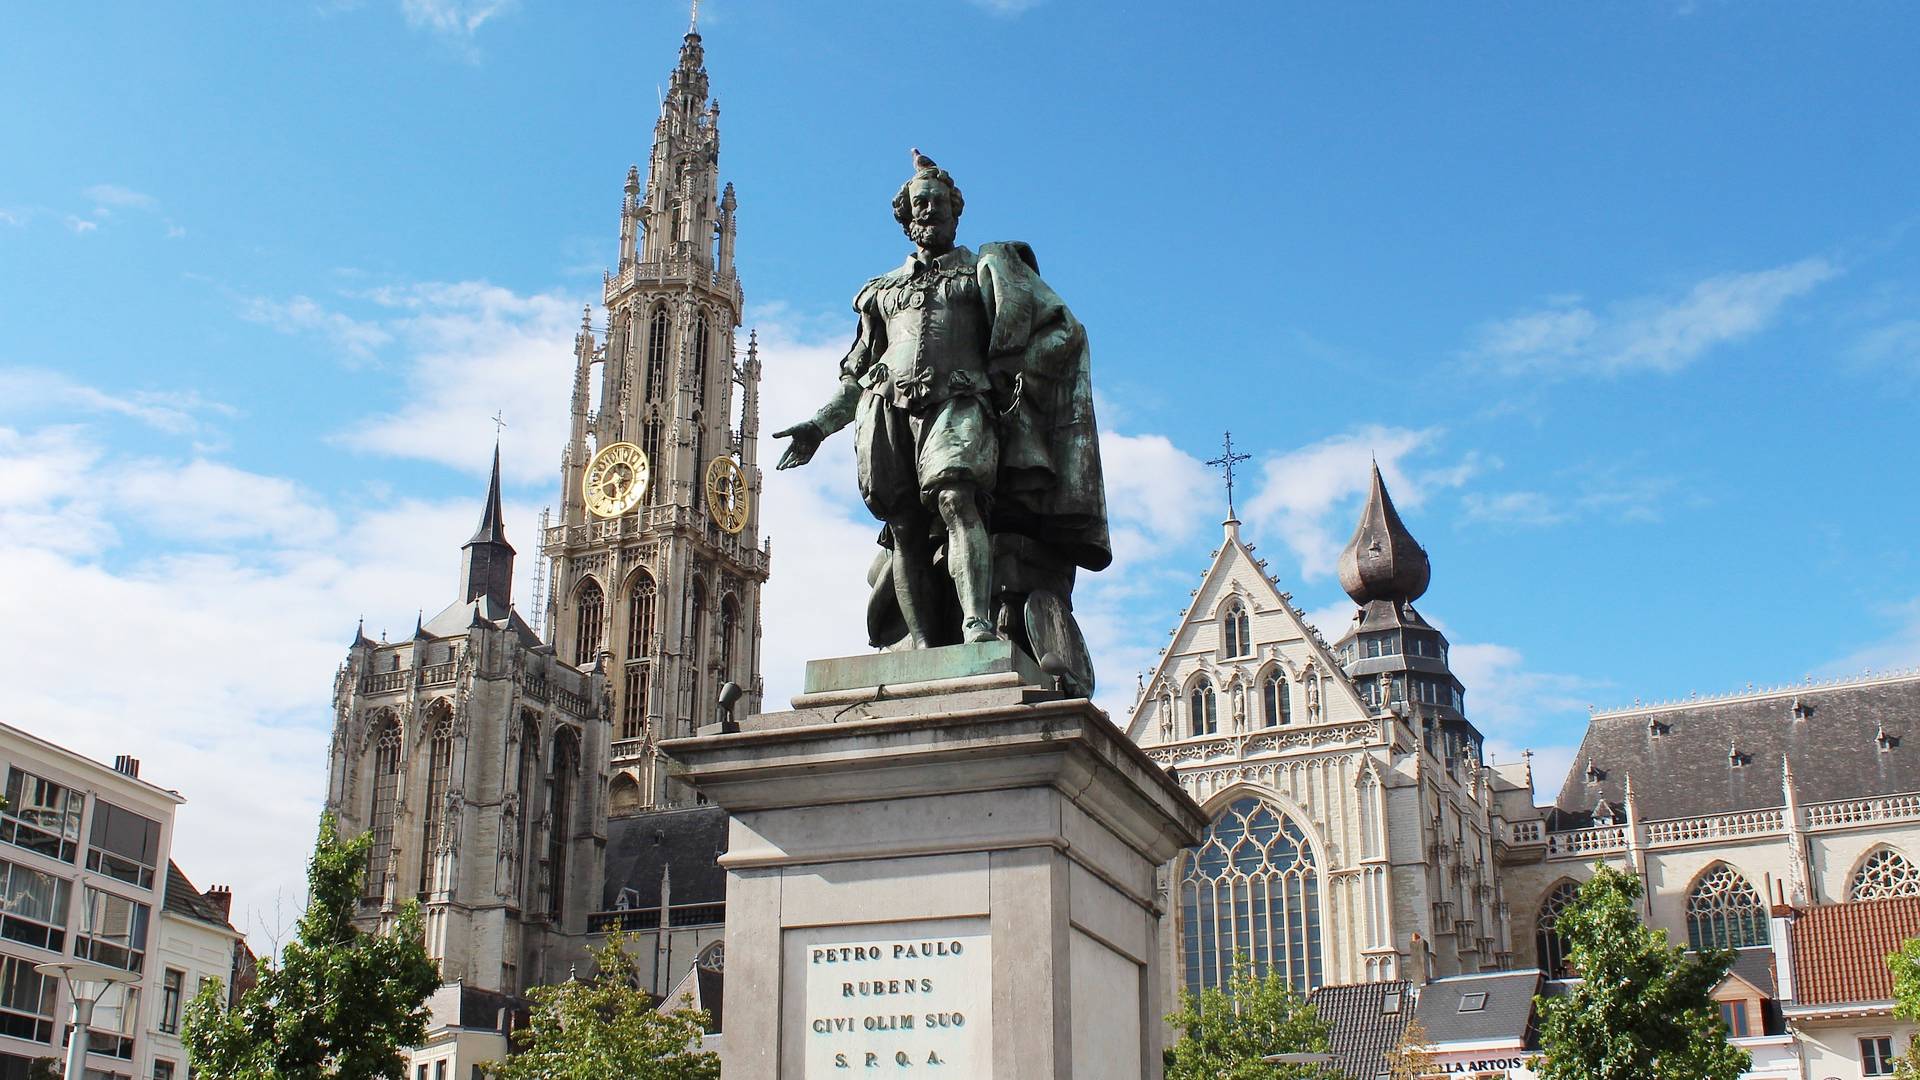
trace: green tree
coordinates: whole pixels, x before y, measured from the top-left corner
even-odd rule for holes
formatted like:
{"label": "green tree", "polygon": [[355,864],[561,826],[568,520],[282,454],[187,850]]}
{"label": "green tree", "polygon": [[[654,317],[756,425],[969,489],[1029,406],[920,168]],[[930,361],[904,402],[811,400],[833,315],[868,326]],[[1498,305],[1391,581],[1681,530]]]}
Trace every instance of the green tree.
{"label": "green tree", "polygon": [[[1893,979],[1894,1015],[1900,1019],[1920,1022],[1920,938],[1906,940],[1900,949],[1884,958]],[[1910,1039],[1907,1046],[1896,1062],[1896,1080],[1920,1080],[1920,1039]]]}
{"label": "green tree", "polygon": [[1184,1034],[1166,1053],[1165,1080],[1340,1080],[1342,1073],[1318,1066],[1265,1064],[1261,1059],[1265,1055],[1287,1052],[1326,1052],[1330,1027],[1319,1019],[1313,1007],[1276,972],[1260,978],[1244,955],[1236,958],[1226,991],[1212,986],[1198,994],[1182,989],[1178,1008],[1166,1021]]}
{"label": "green tree", "polygon": [[625,936],[615,933],[592,956],[596,970],[592,978],[532,989],[529,996],[535,1001],[529,1025],[514,1032],[517,1054],[485,1067],[495,1080],[598,1080],[614,1076],[630,1080],[717,1080],[720,1074],[718,1055],[697,1048],[710,1019],[706,1012],[685,1006],[662,1015],[651,996],[639,989],[634,959],[625,951]]}
{"label": "green tree", "polygon": [[437,964],[426,954],[418,906],[406,903],[388,932],[364,934],[352,926],[370,845],[370,834],[343,842],[330,813],[322,817],[308,873],[310,901],[278,963],[262,961],[258,982],[231,1010],[225,1009],[225,990],[216,980],[203,987],[187,1007],[183,1037],[193,1072],[210,1080],[405,1080],[405,1061],[399,1050],[425,1041],[428,1015],[424,1003],[440,982]]}
{"label": "green tree", "polygon": [[1666,931],[1643,926],[1636,907],[1643,890],[1635,877],[1601,865],[1555,922],[1578,980],[1564,996],[1537,999],[1541,1018],[1542,1080],[1736,1080],[1751,1064],[1749,1053],[1731,1045],[1711,994],[1732,963],[1732,953],[1717,949],[1689,958],[1683,948],[1669,945]]}

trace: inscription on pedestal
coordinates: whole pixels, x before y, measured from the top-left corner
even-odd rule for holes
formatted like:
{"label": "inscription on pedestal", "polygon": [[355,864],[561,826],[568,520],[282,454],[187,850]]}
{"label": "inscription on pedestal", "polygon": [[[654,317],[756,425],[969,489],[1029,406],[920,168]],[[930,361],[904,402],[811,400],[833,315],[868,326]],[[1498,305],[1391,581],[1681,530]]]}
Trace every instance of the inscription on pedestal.
{"label": "inscription on pedestal", "polygon": [[857,932],[801,945],[804,974],[805,1080],[837,1080],[857,1076],[973,1078],[989,1075],[991,1048],[991,976],[990,939],[983,920],[967,919],[917,924],[915,936],[888,936],[888,928],[878,928],[870,935]]}

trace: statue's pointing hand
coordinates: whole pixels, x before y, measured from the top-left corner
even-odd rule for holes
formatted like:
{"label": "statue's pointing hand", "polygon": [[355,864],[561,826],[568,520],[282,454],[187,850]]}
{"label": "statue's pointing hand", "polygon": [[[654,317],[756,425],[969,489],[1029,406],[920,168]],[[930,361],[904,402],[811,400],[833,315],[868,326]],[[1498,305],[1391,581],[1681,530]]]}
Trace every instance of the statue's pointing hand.
{"label": "statue's pointing hand", "polygon": [[782,470],[804,465],[810,461],[825,438],[825,433],[815,421],[807,420],[772,434],[776,438],[792,438],[791,442],[782,455],[776,467]]}

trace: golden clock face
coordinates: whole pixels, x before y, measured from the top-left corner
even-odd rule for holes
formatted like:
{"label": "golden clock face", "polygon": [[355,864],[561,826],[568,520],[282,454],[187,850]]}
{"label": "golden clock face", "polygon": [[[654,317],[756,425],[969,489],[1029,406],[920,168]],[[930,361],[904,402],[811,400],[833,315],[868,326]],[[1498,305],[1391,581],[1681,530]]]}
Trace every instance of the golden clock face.
{"label": "golden clock face", "polygon": [[705,477],[706,495],[710,513],[721,529],[730,534],[739,534],[744,528],[748,519],[750,497],[742,470],[731,457],[721,456],[713,459],[708,465]]}
{"label": "golden clock face", "polygon": [[647,456],[638,446],[624,441],[606,446],[593,456],[585,473],[583,491],[586,506],[593,515],[603,518],[617,517],[638,506],[646,494],[650,473]]}

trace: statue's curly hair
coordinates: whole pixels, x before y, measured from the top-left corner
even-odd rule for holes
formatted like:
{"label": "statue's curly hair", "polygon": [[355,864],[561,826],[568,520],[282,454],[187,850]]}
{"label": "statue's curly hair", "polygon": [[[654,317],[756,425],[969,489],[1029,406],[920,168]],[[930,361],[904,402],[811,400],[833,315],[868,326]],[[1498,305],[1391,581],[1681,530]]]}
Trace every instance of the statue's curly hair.
{"label": "statue's curly hair", "polygon": [[960,190],[947,170],[936,166],[919,168],[911,179],[902,185],[892,200],[892,206],[895,219],[904,229],[910,222],[912,217],[909,190],[914,181],[923,178],[931,178],[944,184],[951,192],[951,202],[956,223],[961,216],[964,208],[964,199]]}

